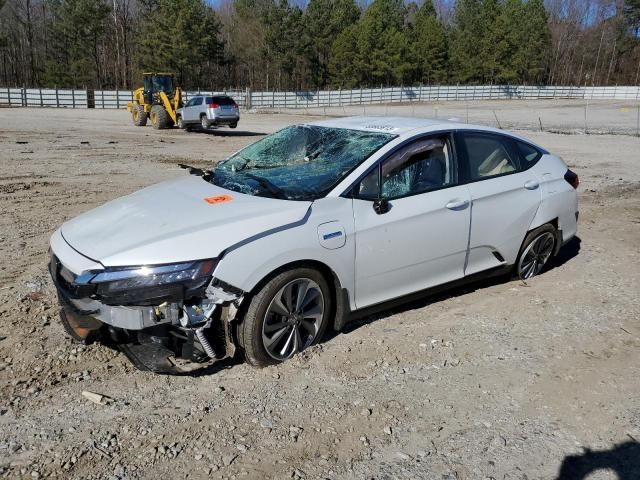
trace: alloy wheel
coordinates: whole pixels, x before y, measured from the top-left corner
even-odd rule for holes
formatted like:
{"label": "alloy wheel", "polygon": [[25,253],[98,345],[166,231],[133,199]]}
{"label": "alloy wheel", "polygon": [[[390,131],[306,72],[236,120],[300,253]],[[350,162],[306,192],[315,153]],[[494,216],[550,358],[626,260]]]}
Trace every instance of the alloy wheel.
{"label": "alloy wheel", "polygon": [[274,360],[282,361],[291,357],[296,353],[303,350],[312,344],[321,328],[324,314],[325,302],[321,288],[316,282],[308,278],[299,278],[288,283],[278,291],[271,301],[265,315],[262,328],[262,340],[266,351]]}
{"label": "alloy wheel", "polygon": [[555,242],[554,235],[550,232],[545,232],[533,239],[523,252],[518,263],[518,273],[521,279],[528,279],[538,274],[545,266],[552,254]]}

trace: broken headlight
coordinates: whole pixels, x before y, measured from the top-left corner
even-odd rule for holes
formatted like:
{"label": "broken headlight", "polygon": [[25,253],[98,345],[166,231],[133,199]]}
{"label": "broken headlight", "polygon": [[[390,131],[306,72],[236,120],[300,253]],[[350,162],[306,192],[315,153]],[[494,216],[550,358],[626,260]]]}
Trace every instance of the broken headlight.
{"label": "broken headlight", "polygon": [[210,279],[216,264],[215,259],[156,266],[145,266],[114,268],[108,269],[96,275],[90,282],[97,286],[96,293],[106,304],[133,305],[141,305],[152,304],[165,301],[180,301],[197,295],[200,289],[205,288]]}

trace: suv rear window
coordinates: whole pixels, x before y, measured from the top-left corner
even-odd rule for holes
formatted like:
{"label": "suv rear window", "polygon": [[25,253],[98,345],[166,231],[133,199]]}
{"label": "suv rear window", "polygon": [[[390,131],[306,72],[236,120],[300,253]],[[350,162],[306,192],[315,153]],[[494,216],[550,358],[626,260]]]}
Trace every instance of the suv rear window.
{"label": "suv rear window", "polygon": [[212,97],[206,97],[206,103],[209,104],[216,104],[224,106],[232,105],[236,105],[235,104],[234,100],[230,97],[224,96],[216,96]]}

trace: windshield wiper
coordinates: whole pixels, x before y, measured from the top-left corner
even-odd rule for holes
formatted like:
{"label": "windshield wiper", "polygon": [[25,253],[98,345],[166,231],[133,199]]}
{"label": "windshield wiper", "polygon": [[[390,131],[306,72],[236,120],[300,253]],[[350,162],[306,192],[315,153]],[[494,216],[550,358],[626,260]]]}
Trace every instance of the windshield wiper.
{"label": "windshield wiper", "polygon": [[210,181],[214,176],[213,170],[208,170],[195,167],[180,163],[179,162],[178,166],[183,169],[188,169],[189,174],[202,177],[206,181]]}
{"label": "windshield wiper", "polygon": [[270,181],[263,177],[258,176],[251,174],[247,172],[243,172],[243,176],[244,175],[256,181],[257,182],[270,193],[271,193],[274,198],[283,199],[288,199],[288,198],[284,191],[279,187],[274,184]]}

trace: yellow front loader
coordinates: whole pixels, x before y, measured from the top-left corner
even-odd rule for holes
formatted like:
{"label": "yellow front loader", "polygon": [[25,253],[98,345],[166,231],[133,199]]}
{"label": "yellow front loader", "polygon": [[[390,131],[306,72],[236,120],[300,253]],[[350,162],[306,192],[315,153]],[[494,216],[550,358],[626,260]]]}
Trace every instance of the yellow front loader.
{"label": "yellow front loader", "polygon": [[132,113],[132,117],[134,125],[139,126],[145,126],[149,118],[155,129],[170,128],[174,126],[177,120],[176,111],[182,107],[182,91],[176,84],[174,75],[169,73],[144,73],[143,76],[144,81],[143,86],[135,90],[133,94],[133,101],[127,104],[127,110]]}

